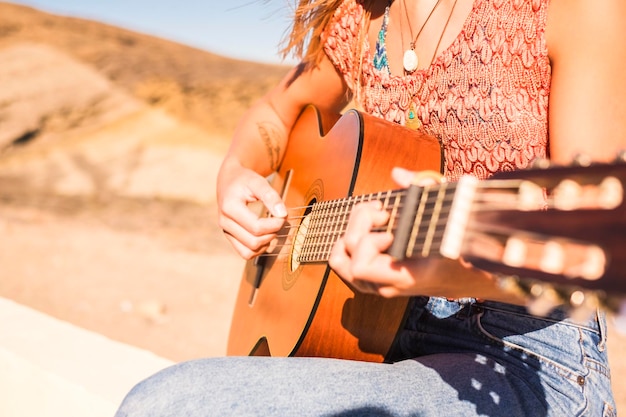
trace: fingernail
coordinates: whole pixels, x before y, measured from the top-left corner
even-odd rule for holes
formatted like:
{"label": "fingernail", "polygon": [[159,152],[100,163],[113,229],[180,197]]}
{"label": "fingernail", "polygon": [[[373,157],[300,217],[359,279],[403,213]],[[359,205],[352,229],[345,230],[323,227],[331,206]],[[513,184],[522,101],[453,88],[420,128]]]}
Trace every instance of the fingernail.
{"label": "fingernail", "polygon": [[278,204],[274,206],[274,215],[277,217],[286,217],[287,213],[286,206],[285,208],[284,204]]}

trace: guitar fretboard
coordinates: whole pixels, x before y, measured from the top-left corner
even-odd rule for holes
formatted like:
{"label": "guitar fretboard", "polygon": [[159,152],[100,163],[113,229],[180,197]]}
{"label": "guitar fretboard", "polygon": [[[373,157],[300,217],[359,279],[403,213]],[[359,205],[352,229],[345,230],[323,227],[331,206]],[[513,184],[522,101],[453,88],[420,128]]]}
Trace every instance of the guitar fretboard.
{"label": "guitar fretboard", "polygon": [[[380,201],[383,207],[389,214],[389,220],[386,226],[377,230],[394,233],[394,242],[388,253],[399,260],[408,257],[426,257],[437,255],[455,256],[443,248],[449,240],[454,246],[462,239],[452,237],[445,231],[454,229],[454,233],[460,232],[469,210],[467,200],[473,198],[473,193],[458,191],[470,188],[466,182],[444,183],[426,187],[412,186],[407,189],[381,192],[316,203],[312,205],[306,219],[298,233],[299,247],[298,261],[302,263],[326,262],[335,243],[345,232],[351,211],[359,202]],[[462,211],[454,210],[455,202],[458,194],[467,196],[460,201],[465,206]]]}

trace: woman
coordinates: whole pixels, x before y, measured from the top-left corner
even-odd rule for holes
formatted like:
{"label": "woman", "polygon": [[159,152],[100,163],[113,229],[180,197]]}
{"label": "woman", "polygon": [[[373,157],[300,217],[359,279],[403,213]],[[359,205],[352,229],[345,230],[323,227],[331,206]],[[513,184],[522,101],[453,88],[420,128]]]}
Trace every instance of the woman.
{"label": "woman", "polygon": [[[566,163],[579,153],[596,160],[610,160],[626,143],[626,54],[624,22],[626,6],[619,0],[590,3],[582,0],[406,0],[361,2],[357,0],[301,0],[296,11],[294,28],[286,51],[305,52],[303,60],[283,81],[246,113],[238,127],[218,179],[220,225],[239,254],[248,260],[265,251],[288,215],[284,203],[264,178],[279,166],[293,125],[307,103],[329,112],[340,112],[352,100],[366,112],[390,121],[419,128],[440,138],[445,152],[444,175],[452,182],[465,173],[485,178],[498,171],[524,168],[535,158],[548,156],[557,163]],[[117,416],[274,415],[372,415],[467,416],[471,415],[552,416],[606,416],[615,414],[605,348],[606,331],[602,313],[582,322],[573,322],[559,308],[545,317],[532,317],[516,297],[502,292],[489,275],[462,264],[456,277],[438,275],[438,261],[392,261],[384,252],[391,240],[387,234],[369,232],[373,227],[385,223],[388,215],[372,202],[354,209],[346,233],[332,249],[329,264],[353,289],[386,297],[415,295],[412,310],[399,340],[397,363],[377,364],[326,359],[280,358],[229,358],[194,361],[169,368],[138,385],[123,403]],[[247,205],[261,200],[272,216],[259,219]],[[404,187],[410,184],[413,173],[396,168],[393,178]]]}

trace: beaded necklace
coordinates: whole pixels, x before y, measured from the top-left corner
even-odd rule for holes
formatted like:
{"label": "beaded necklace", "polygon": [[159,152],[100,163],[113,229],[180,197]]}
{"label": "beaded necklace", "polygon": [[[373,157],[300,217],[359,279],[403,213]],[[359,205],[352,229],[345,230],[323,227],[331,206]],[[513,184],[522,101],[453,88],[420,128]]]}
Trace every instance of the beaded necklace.
{"label": "beaded necklace", "polygon": [[386,40],[387,28],[389,21],[389,13],[391,2],[390,0],[385,10],[381,27],[378,34],[374,57],[373,56],[373,61],[374,67],[378,70],[386,70],[390,75],[386,46]]}

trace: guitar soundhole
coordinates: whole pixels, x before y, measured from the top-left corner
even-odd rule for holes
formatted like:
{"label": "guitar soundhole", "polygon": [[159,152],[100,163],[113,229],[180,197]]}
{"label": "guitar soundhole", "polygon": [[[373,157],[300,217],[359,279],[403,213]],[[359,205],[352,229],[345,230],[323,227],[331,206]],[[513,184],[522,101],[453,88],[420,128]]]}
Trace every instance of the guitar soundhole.
{"label": "guitar soundhole", "polygon": [[313,206],[316,202],[316,198],[310,201],[305,210],[302,217],[302,220],[298,226],[294,237],[292,249],[290,259],[290,272],[294,272],[300,266],[300,262],[299,258],[303,248],[306,236],[310,222],[310,215],[312,211]]}
{"label": "guitar soundhole", "polygon": [[305,239],[310,239],[307,235],[314,207],[319,201],[323,201],[324,187],[321,180],[317,179],[311,185],[305,197],[302,201],[307,202],[303,209],[302,213],[299,217],[299,222],[297,225],[293,224],[292,229],[295,233],[290,233],[290,251],[288,260],[284,263],[283,278],[282,282],[284,291],[291,289],[296,282],[302,270],[301,254],[305,243]]}

